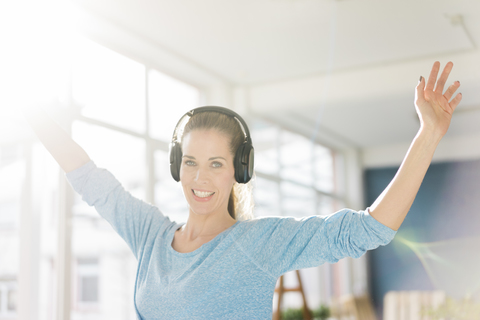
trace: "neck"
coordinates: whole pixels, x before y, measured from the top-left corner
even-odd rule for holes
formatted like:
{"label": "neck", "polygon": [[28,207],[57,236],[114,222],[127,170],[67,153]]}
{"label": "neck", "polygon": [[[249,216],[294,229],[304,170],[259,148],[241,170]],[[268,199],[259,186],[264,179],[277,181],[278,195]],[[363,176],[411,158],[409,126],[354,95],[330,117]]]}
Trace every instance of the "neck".
{"label": "neck", "polygon": [[207,239],[212,238],[229,228],[235,224],[237,220],[233,219],[228,212],[220,216],[216,215],[215,216],[209,215],[205,216],[201,216],[191,212],[186,224],[181,227],[179,231],[186,241],[193,241]]}

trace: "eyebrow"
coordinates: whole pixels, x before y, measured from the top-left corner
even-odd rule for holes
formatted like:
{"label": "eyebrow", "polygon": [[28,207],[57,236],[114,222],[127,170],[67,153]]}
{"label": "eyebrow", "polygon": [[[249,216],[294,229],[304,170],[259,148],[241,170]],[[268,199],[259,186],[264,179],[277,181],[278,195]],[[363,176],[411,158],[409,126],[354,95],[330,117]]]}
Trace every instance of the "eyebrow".
{"label": "eyebrow", "polygon": [[[216,157],[212,157],[208,159],[209,161],[212,160],[218,159],[222,159],[226,161],[226,159],[222,157],[218,157],[220,156]],[[195,157],[187,155],[182,156],[187,158],[196,160]]]}

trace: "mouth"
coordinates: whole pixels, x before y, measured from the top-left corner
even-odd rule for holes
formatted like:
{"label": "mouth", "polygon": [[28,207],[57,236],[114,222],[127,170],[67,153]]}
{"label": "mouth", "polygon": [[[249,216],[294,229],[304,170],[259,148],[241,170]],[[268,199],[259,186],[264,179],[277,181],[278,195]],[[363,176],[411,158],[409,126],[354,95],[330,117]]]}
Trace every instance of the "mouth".
{"label": "mouth", "polygon": [[192,189],[192,193],[197,197],[203,199],[208,199],[212,197],[215,193],[216,192],[208,192],[196,190]]}

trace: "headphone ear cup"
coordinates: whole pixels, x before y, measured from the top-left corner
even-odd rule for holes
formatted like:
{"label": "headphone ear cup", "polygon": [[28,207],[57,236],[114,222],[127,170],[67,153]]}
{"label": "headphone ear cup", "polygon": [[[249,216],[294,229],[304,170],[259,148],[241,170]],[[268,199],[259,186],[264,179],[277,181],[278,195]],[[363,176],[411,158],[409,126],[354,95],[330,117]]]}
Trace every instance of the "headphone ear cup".
{"label": "headphone ear cup", "polygon": [[252,145],[246,142],[237,149],[234,161],[235,174],[235,178],[238,183],[247,183],[253,177],[253,173],[254,150]]}
{"label": "headphone ear cup", "polygon": [[170,155],[170,171],[172,176],[175,181],[180,181],[180,170],[181,164],[182,152],[180,144],[176,142],[172,142],[170,145],[169,151]]}

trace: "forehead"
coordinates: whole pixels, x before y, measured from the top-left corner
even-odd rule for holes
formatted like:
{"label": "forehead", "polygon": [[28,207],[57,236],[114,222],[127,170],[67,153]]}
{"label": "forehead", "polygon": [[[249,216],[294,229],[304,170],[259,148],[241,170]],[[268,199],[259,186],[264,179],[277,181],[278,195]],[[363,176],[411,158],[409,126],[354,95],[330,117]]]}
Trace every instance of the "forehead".
{"label": "forehead", "polygon": [[206,130],[194,130],[186,134],[182,142],[182,151],[184,155],[196,156],[195,154],[199,155],[214,156],[230,156],[229,139],[228,135],[217,130],[213,129],[208,129]]}

